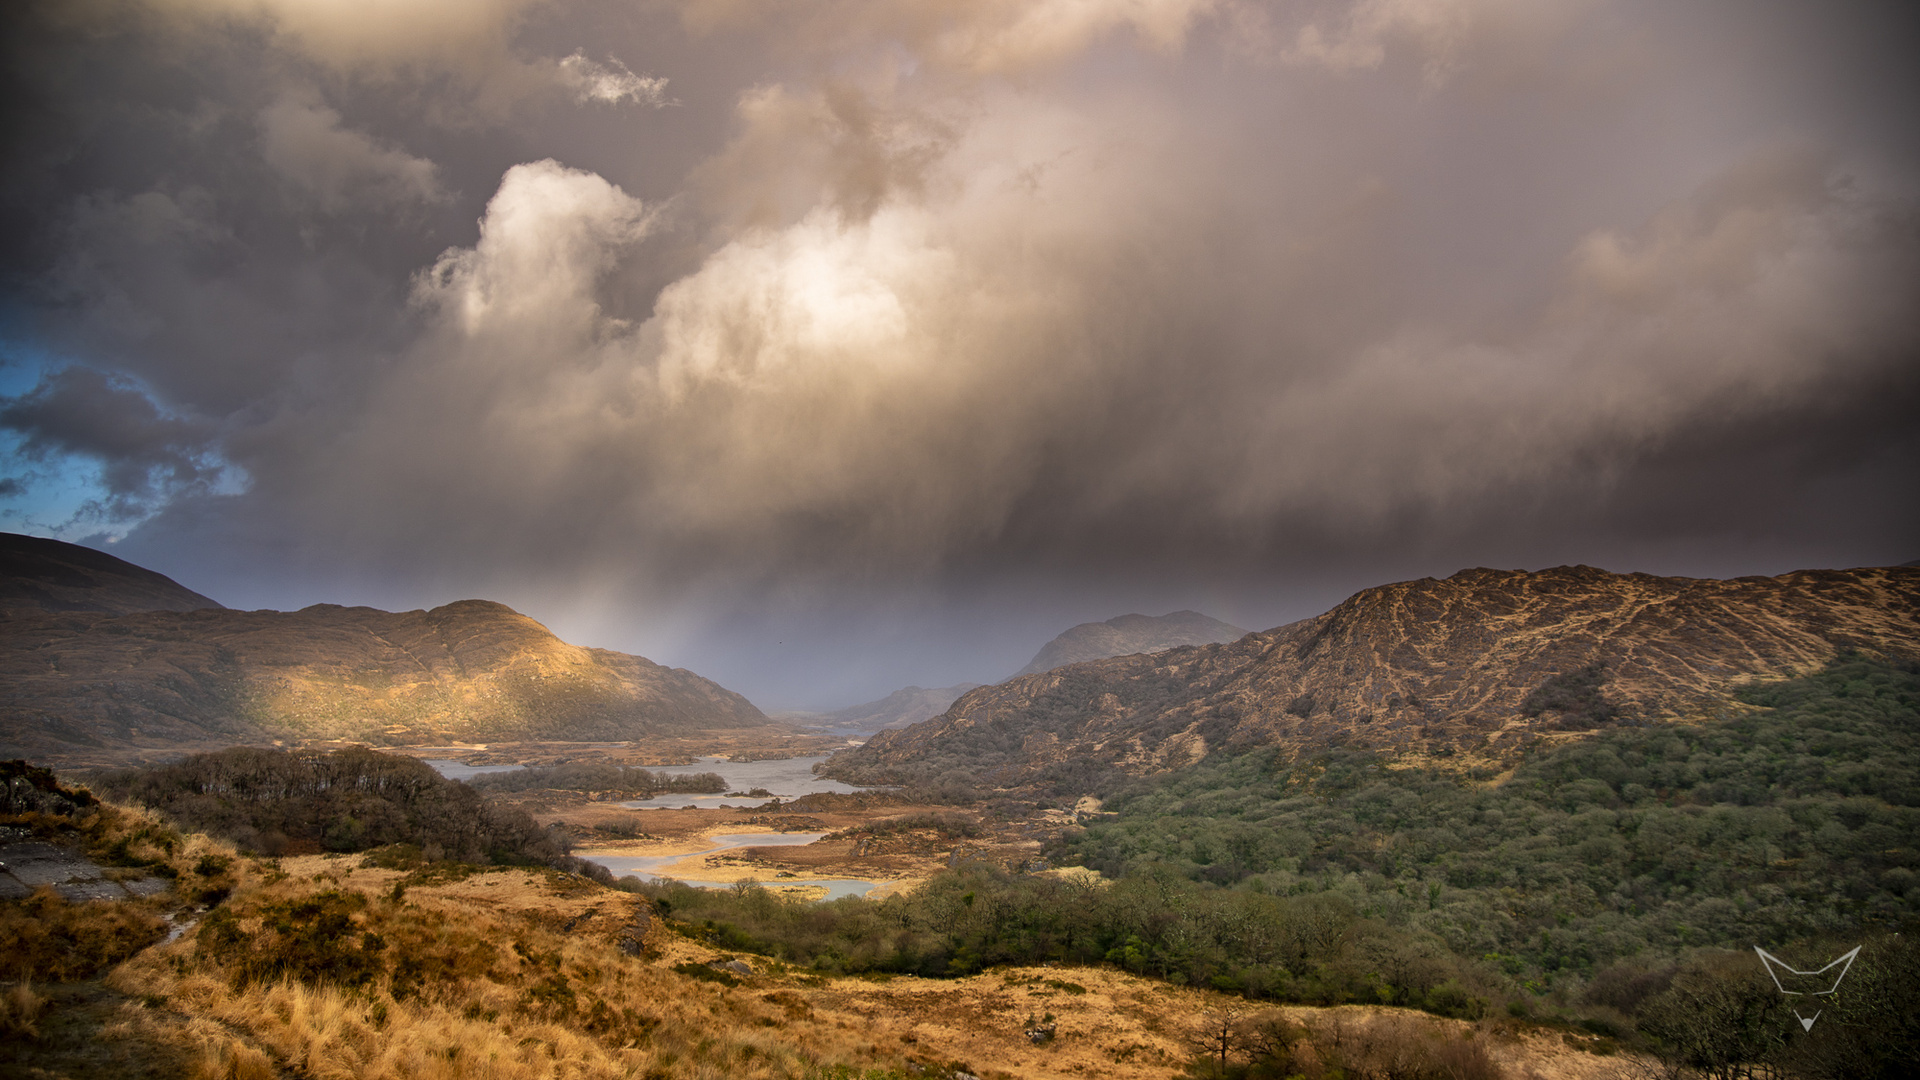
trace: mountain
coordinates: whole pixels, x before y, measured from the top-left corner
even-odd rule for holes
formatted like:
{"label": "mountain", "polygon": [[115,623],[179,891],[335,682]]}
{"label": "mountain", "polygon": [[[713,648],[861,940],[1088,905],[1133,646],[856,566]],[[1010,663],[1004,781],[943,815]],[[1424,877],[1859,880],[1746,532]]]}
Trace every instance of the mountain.
{"label": "mountain", "polygon": [[[1069,629],[1048,642],[1016,676],[1050,670],[1067,664],[1135,653],[1159,651],[1180,646],[1232,641],[1248,632],[1190,610],[1155,617],[1136,614],[1123,615],[1100,623],[1085,623]],[[964,693],[982,684],[962,683],[952,687],[929,689],[911,685],[880,699],[828,713],[794,717],[805,722],[858,732],[871,732],[907,726],[941,715]]]}
{"label": "mountain", "polygon": [[1045,672],[1064,665],[1139,653],[1150,653],[1183,646],[1231,642],[1247,635],[1247,631],[1193,611],[1184,610],[1157,617],[1129,613],[1100,623],[1084,623],[1071,628],[1047,643],[1015,677]]}
{"label": "mountain", "polygon": [[1578,565],[1535,572],[1478,569],[1364,590],[1322,615],[1226,643],[1081,663],[971,691],[940,717],[902,730],[879,733],[863,747],[837,754],[826,771],[842,779],[878,784],[969,774],[979,782],[1006,785],[1041,782],[1070,787],[1108,769],[1143,774],[1195,763],[1212,750],[1277,745],[1303,751],[1341,743],[1420,757],[1503,761],[1534,740],[1611,726],[1699,717],[1730,706],[1730,689],[1742,682],[1810,672],[1847,649],[1905,661],[1920,659],[1920,570],[1905,568],[1811,571],[1725,581],[1617,574]]}
{"label": "mountain", "polygon": [[179,612],[223,608],[218,602],[183,587],[170,578],[93,549],[49,539],[0,532],[0,620],[17,611],[40,612],[87,612],[121,614],[158,610]]}
{"label": "mountain", "polygon": [[868,732],[910,725],[939,715],[964,693],[981,685],[977,683],[963,683],[950,687],[932,689],[910,686],[894,692],[884,698],[828,713],[812,715],[806,718],[809,723],[860,732]]}
{"label": "mountain", "polygon": [[[745,698],[691,672],[663,667],[641,657],[566,644],[537,622],[501,604],[469,599],[427,611],[391,612],[320,604],[296,612],[164,609],[117,613],[142,597],[188,602],[155,584],[167,579],[95,562],[94,578],[57,582],[61,592],[7,578],[6,596],[31,598],[38,587],[49,597],[45,606],[15,605],[0,620],[0,758],[17,756],[72,765],[109,763],[248,742],[348,739],[391,745],[513,740],[614,740],[762,726],[771,723]],[[54,549],[45,557],[57,565],[89,566],[84,555]]]}

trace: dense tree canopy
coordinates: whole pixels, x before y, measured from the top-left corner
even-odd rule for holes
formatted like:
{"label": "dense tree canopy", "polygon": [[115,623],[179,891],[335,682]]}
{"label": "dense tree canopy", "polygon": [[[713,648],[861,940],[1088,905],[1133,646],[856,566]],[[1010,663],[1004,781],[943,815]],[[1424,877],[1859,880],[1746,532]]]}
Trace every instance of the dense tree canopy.
{"label": "dense tree canopy", "polygon": [[1386,757],[1334,748],[1308,760],[1288,760],[1271,751],[1210,759],[1178,775],[1137,782],[1107,801],[1117,816],[1067,840],[1057,855],[1119,876],[1150,868],[1200,881],[1289,896],[1337,892],[1367,916],[1440,937],[1459,955],[1494,957],[1512,973],[1549,985],[1563,970],[1586,976],[1620,958],[1698,945],[1743,948],[1872,924],[1893,925],[1920,914],[1920,673],[1914,669],[1849,658],[1814,676],[1749,690],[1740,706],[1714,722],[1620,729],[1542,751],[1498,784],[1457,773],[1398,767]]}
{"label": "dense tree canopy", "polygon": [[193,756],[170,765],[105,773],[90,780],[92,788],[108,797],[145,804],[166,813],[188,829],[222,836],[249,850],[268,855],[326,851],[348,852],[401,843],[415,845],[429,858],[481,863],[548,862],[566,855],[563,837],[537,826],[525,812],[490,805],[465,784],[444,778],[420,760],[358,748],[329,752],[297,752],[242,747]]}

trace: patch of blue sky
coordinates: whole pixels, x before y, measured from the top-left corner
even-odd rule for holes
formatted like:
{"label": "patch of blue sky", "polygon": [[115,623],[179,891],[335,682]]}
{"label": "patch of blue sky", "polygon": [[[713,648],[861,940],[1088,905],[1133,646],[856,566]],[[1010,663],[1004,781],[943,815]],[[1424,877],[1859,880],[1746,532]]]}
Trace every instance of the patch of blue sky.
{"label": "patch of blue sky", "polygon": [[[27,436],[0,425],[0,529],[70,541],[113,544],[163,507],[176,492],[162,492],[161,497],[147,502],[144,512],[128,515],[125,500],[115,500],[104,479],[104,462],[88,454],[27,449]],[[47,376],[69,365],[71,361],[19,340],[0,338],[0,408],[42,385]],[[198,494],[238,496],[251,485],[245,470],[214,455],[211,463],[219,466],[214,480],[198,487]],[[138,387],[151,401],[156,399],[145,386]],[[119,513],[109,512],[108,506],[118,506]],[[158,410],[171,411],[155,400]]]}

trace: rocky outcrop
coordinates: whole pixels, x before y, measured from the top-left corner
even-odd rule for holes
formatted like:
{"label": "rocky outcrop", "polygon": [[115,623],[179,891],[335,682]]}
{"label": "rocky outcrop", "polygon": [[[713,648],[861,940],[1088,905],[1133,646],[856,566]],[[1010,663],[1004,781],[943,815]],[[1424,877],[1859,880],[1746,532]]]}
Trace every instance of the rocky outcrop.
{"label": "rocky outcrop", "polygon": [[1139,774],[1178,767],[1217,749],[1275,745],[1305,749],[1337,742],[1440,757],[1497,757],[1546,733],[1696,717],[1727,703],[1741,682],[1807,673],[1848,649],[1903,659],[1920,658],[1920,571],[1904,568],[1816,571],[1724,580],[1622,575],[1577,565],[1536,572],[1477,569],[1366,590],[1317,617],[1221,644],[1077,664],[971,691],[935,720],[877,737],[831,760],[830,774],[858,782],[899,782],[966,773],[986,783],[1069,782],[1077,772],[1115,768]]}

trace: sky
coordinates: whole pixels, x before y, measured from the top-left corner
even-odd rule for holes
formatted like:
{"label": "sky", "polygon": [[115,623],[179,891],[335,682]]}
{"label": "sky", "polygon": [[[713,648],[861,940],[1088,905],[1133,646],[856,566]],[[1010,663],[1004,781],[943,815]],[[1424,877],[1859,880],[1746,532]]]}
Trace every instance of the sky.
{"label": "sky", "polygon": [[1905,3],[1576,0],[18,0],[0,15],[0,528],[86,543],[155,569],[234,608],[361,604],[399,610],[479,596],[510,603],[575,643],[631,651],[714,678],[770,709],[834,709],[899,688],[1004,679],[1058,631],[1080,622],[1190,608],[1256,630],[1314,615],[1369,585],[1479,567],[1565,565],[1712,577],[1920,560],[1920,65],[1920,22]]}

